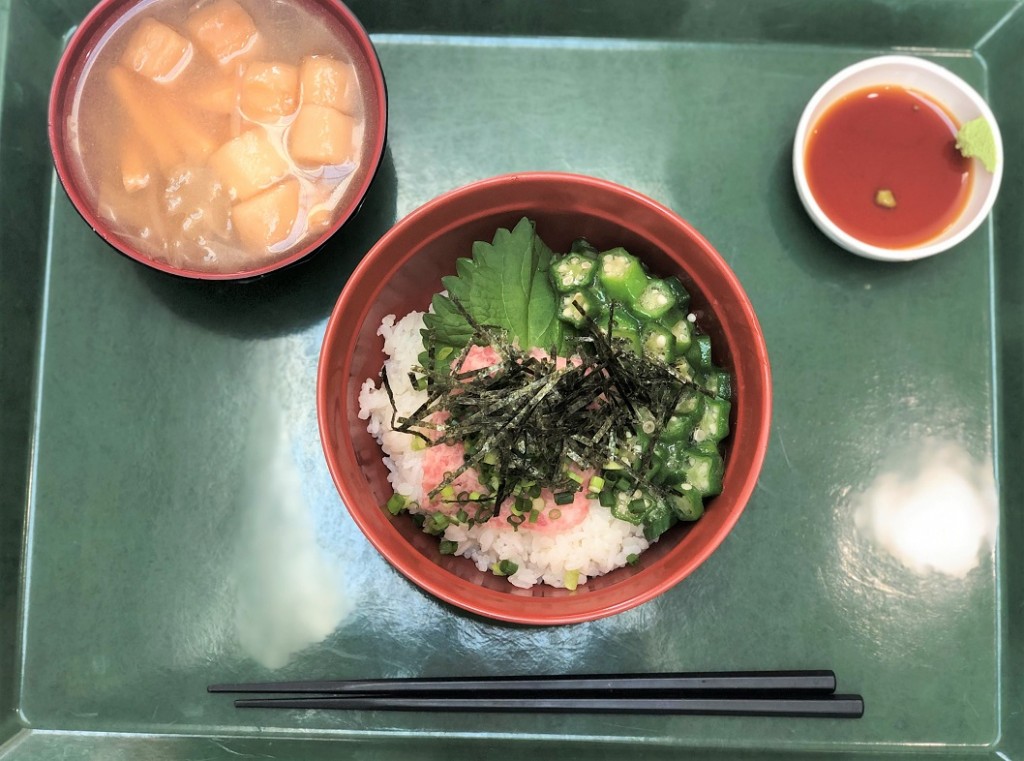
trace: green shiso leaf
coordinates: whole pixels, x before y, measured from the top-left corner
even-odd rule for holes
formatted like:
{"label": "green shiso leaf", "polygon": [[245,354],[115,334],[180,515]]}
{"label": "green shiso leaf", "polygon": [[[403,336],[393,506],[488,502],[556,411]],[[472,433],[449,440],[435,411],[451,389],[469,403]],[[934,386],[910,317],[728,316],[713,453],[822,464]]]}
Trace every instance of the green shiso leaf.
{"label": "green shiso leaf", "polygon": [[995,171],[997,161],[995,141],[991,126],[984,117],[980,116],[963,124],[956,136],[956,148],[967,158],[978,158],[989,172]]}
{"label": "green shiso leaf", "polygon": [[[548,277],[552,252],[539,237],[531,220],[524,218],[512,230],[498,229],[492,243],[480,242],[474,243],[472,259],[459,259],[456,266],[457,275],[443,278],[442,283],[447,292],[464,306],[477,323],[502,330],[523,349],[540,348],[547,350],[563,348],[562,323],[557,319],[558,301]],[[432,299],[433,313],[425,315],[425,323],[437,344],[462,348],[473,338],[474,330],[448,296],[438,294]]]}
{"label": "green shiso leaf", "polygon": [[432,298],[432,313],[424,314],[424,322],[428,329],[433,331],[439,345],[449,346],[459,348],[464,347],[474,335],[474,331],[449,298],[436,293]]}

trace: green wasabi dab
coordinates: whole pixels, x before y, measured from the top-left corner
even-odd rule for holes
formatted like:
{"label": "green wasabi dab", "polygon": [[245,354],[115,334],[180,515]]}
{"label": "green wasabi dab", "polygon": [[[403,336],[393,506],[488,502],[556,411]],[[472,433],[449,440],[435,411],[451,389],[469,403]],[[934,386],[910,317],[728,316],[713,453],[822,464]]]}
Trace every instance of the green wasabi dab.
{"label": "green wasabi dab", "polygon": [[963,124],[956,136],[956,147],[965,158],[978,158],[989,172],[995,171],[997,161],[995,139],[989,122],[983,117],[980,116]]}

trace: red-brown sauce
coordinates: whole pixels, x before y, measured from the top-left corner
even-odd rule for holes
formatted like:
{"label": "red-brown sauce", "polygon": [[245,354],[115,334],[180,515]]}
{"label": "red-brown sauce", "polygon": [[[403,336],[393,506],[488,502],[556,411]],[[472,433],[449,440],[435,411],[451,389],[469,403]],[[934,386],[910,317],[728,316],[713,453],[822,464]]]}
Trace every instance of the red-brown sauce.
{"label": "red-brown sauce", "polygon": [[954,144],[958,126],[941,106],[922,95],[891,84],[858,90],[840,99],[820,117],[811,130],[805,154],[806,173],[811,192],[826,215],[845,232],[866,243],[887,248],[904,248],[922,244],[938,235],[957,219],[967,202],[971,184],[970,161],[961,156]]}

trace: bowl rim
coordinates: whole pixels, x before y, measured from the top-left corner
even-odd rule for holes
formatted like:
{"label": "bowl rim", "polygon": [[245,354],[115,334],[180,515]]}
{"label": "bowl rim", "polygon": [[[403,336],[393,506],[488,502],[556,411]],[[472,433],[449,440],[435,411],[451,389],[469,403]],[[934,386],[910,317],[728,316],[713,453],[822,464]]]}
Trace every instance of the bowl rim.
{"label": "bowl rim", "polygon": [[[885,261],[911,261],[931,256],[949,250],[966,239],[985,221],[992,209],[1001,185],[1005,160],[1000,130],[994,115],[987,103],[967,82],[943,66],[916,56],[898,54],[877,56],[859,61],[838,71],[822,84],[807,103],[800,117],[794,139],[792,157],[793,173],[799,197],[806,211],[818,227],[834,242],[848,251],[868,258]],[[834,223],[825,213],[816,200],[807,181],[804,160],[805,147],[812,127],[811,120],[813,114],[838,86],[851,77],[876,68],[895,65],[918,70],[943,81],[961,92],[990,124],[996,144],[997,161],[991,184],[982,205],[967,224],[953,236],[933,238],[915,246],[903,248],[888,248],[863,242]]]}
{"label": "bowl rim", "polygon": [[[664,205],[636,191],[610,181],[575,173],[537,171],[505,174],[472,182],[434,197],[401,219],[385,234],[356,267],[339,296],[327,324],[318,361],[316,398],[318,426],[322,448],[333,480],[349,515],[382,557],[412,583],[442,601],[486,618],[526,625],[551,625],[572,624],[595,620],[623,612],[655,598],[692,573],[718,548],[740,517],[749,502],[762,469],[770,435],[772,388],[770,367],[763,332],[749,299],[732,270],[713,246],[683,218]],[[349,483],[343,471],[342,456],[357,463],[355,450],[350,437],[342,436],[336,451],[326,444],[331,439],[327,397],[332,366],[325,360],[332,345],[345,343],[344,333],[349,325],[363,325],[374,298],[367,298],[360,315],[342,325],[342,315],[357,292],[374,287],[378,290],[417,253],[408,251],[383,278],[369,279],[377,257],[409,228],[454,202],[482,191],[512,183],[551,183],[598,188],[647,206],[689,237],[713,263],[740,303],[744,321],[750,327],[757,352],[750,363],[757,368],[757,379],[765,400],[758,413],[751,417],[751,428],[757,427],[750,470],[732,498],[736,506],[711,537],[670,574],[656,566],[639,571],[631,580],[647,574],[650,583],[638,593],[617,601],[602,601],[615,586],[593,592],[595,605],[580,611],[564,612],[549,598],[512,595],[478,586],[437,566],[429,566],[426,575],[413,572],[384,545],[357,505],[361,499],[354,485]],[[353,353],[346,349],[340,366],[344,367]],[[351,331],[348,348],[354,345],[359,331]],[[437,236],[449,231],[453,224],[436,232]],[[466,595],[452,594],[464,588]]]}
{"label": "bowl rim", "polygon": [[307,244],[283,258],[253,269],[237,272],[207,272],[177,267],[154,260],[121,239],[85,199],[85,193],[73,179],[73,175],[63,142],[63,106],[70,92],[66,80],[83,58],[93,50],[92,39],[99,26],[112,16],[118,20],[144,0],[99,0],[75,29],[61,55],[51,83],[47,113],[47,131],[51,155],[59,182],[78,213],[103,240],[121,254],[152,269],[185,279],[213,281],[251,281],[296,264],[320,249],[335,233],[357,213],[381,165],[385,151],[388,113],[388,94],[382,66],[369,34],[355,15],[341,0],[315,0],[315,4],[326,7],[342,26],[352,33],[359,53],[367,62],[371,75],[370,90],[379,94],[374,111],[376,123],[367,170],[349,202],[333,223]]}

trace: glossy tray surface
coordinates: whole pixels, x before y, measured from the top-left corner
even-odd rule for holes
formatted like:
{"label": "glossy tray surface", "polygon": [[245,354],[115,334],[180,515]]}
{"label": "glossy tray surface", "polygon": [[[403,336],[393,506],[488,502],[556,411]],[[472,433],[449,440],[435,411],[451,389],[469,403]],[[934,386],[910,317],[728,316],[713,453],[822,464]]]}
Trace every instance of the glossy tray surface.
{"label": "glossy tray surface", "polygon": [[[0,707],[0,758],[439,758],[457,750],[489,758],[558,752],[567,758],[619,757],[635,744],[653,757],[817,756],[857,751],[877,759],[920,753],[948,758],[1024,758],[1021,514],[1024,338],[1021,205],[1023,107],[1019,71],[1024,8],[1005,0],[662,2],[637,7],[592,0],[555,7],[543,2],[351,3],[373,36],[390,90],[389,150],[362,211],[314,260],[245,286],[178,281],[120,257],[89,230],[56,184],[45,141],[45,100],[63,39],[90,7],[82,0],[0,0],[0,216],[0,425]],[[317,436],[314,395],[317,357],[327,317],[352,267],[394,221],[441,192],[490,175],[540,169],[587,173],[632,187],[673,208],[705,235],[733,267],[757,310],[773,364],[773,431],[764,471],[749,507],[725,542],[695,574],[656,600],[609,619],[572,626],[522,629],[468,616],[420,592],[379,557],[348,517],[329,476]],[[1006,141],[1006,177],[993,219],[954,251],[911,264],[861,260],[831,245],[803,213],[791,177],[792,135],[805,102],[828,76],[854,60],[907,48],[954,70],[990,100]],[[868,710],[860,721],[235,711],[225,697],[205,694],[208,682],[461,674],[758,669],[834,668],[842,691],[863,694]]]}

